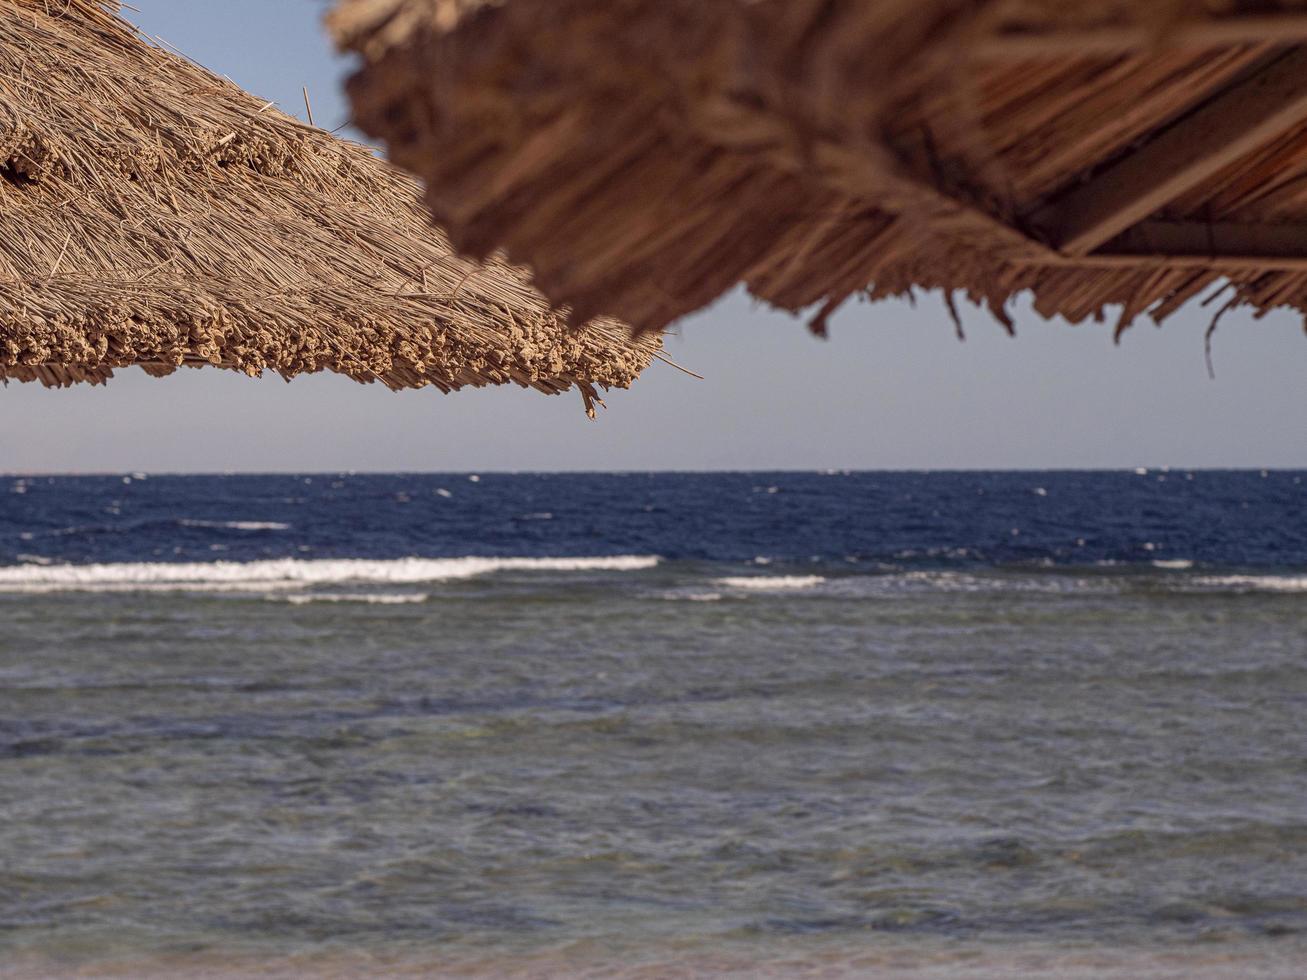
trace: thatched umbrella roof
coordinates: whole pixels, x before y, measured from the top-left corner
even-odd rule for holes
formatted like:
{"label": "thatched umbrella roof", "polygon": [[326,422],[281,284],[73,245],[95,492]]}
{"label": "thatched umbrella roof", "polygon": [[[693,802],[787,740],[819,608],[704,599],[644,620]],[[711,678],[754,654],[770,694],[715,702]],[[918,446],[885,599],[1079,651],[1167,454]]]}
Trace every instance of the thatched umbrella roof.
{"label": "thatched umbrella roof", "polygon": [[612,322],[572,332],[518,270],[492,257],[480,265],[453,256],[445,236],[430,227],[415,184],[370,152],[297,121],[182,57],[147,43],[108,6],[89,0],[0,0],[0,378],[56,384],[104,381],[117,368],[136,364],[159,376],[184,365],[214,365],[255,375],[269,369],[287,377],[326,369],[398,389],[431,385],[444,389],[514,382],[554,394],[577,385],[589,405],[599,386],[627,386],[647,363],[657,344],[634,343]]}
{"label": "thatched umbrella roof", "polygon": [[917,287],[963,290],[1005,320],[1005,302],[1029,289],[1039,312],[1079,320],[1119,303],[1122,327],[1144,311],[1160,319],[1209,287],[1223,288],[1221,304],[1307,309],[1307,4],[1293,0],[656,0],[343,0],[331,19],[340,44],[363,57],[349,88],[358,124],[387,143],[392,159],[425,179],[428,205],[461,250],[476,256],[498,247],[533,268],[538,287],[582,316],[608,313],[655,331],[743,281],[758,296],[791,311],[819,304],[816,327],[848,296],[901,294]]}

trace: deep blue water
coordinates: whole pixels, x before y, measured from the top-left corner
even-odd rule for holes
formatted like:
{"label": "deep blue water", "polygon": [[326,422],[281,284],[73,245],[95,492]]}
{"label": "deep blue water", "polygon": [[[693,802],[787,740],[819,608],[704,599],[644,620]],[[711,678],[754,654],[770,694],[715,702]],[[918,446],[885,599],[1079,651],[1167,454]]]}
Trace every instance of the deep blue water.
{"label": "deep blue water", "polygon": [[745,561],[761,556],[785,563],[891,564],[934,567],[1049,563],[1066,566],[1186,559],[1216,567],[1307,568],[1307,471],[1045,472],[617,474],[499,474],[122,477],[30,477],[0,482],[0,564],[16,564],[36,558],[61,562],[238,561],[273,558],[656,555],[668,560]]}

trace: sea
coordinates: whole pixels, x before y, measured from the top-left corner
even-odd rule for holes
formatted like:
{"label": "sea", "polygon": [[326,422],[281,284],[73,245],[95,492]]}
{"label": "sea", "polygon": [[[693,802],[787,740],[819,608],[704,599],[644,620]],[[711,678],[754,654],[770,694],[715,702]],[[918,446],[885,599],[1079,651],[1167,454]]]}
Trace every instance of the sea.
{"label": "sea", "polygon": [[1307,975],[1307,472],[1144,470],[1117,472],[843,472],[3,476],[0,491],[0,976],[1299,977]]}

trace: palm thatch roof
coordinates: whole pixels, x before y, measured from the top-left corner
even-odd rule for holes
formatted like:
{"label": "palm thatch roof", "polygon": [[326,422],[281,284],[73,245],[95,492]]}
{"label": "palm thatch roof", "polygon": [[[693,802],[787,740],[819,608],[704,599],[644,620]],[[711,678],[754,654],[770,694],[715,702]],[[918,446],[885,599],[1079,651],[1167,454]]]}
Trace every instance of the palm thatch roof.
{"label": "palm thatch roof", "polygon": [[342,0],[330,21],[341,45],[362,57],[349,89],[359,125],[388,144],[391,159],[425,179],[428,205],[462,252],[479,256],[499,247],[534,270],[536,285],[556,303],[571,305],[577,317],[612,314],[655,331],[742,282],[758,297],[789,310],[816,307],[815,329],[850,296],[884,297],[926,287],[965,292],[1011,326],[1004,306],[1028,289],[1040,314],[1078,321],[1117,305],[1120,329],[1145,312],[1160,321],[1194,296],[1219,289],[1218,311],[1237,305],[1307,309],[1307,4],[1300,0],[623,0]]}
{"label": "palm thatch roof", "polygon": [[630,385],[658,344],[631,341],[621,326],[604,321],[574,332],[515,268],[492,256],[479,264],[454,256],[443,234],[430,227],[416,184],[371,153],[296,120],[183,58],[147,42],[107,4],[84,0],[0,0],[0,339],[0,377],[56,385],[104,381],[117,368],[136,364],[159,376],[183,366],[214,365],[256,375],[268,369],[287,377],[326,369],[397,389],[432,385],[443,390],[513,382],[552,394],[578,386],[589,407],[599,387]]}

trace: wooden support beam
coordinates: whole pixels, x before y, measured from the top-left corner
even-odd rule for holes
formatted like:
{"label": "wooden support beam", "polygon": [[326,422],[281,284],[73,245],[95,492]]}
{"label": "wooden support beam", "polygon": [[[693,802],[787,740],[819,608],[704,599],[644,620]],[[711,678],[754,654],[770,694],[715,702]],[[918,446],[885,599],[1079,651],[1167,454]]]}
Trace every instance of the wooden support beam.
{"label": "wooden support beam", "polygon": [[1083,269],[1110,269],[1123,271],[1168,269],[1210,269],[1220,273],[1231,272],[1271,273],[1276,272],[1307,273],[1307,257],[1295,256],[1241,256],[1221,255],[1209,256],[1193,255],[1101,253],[1084,256],[1062,256],[1055,260],[1044,258],[1027,258],[1011,260],[1010,264],[1020,267],[1049,267]]}
{"label": "wooden support beam", "polygon": [[1279,225],[1242,223],[1150,220],[1131,228],[1105,245],[1102,250],[1083,256],[1032,256],[1018,260],[1019,265],[1109,269],[1204,268],[1228,271],[1307,273],[1307,224],[1289,224]]}
{"label": "wooden support beam", "polygon": [[1219,255],[1214,256],[1153,254],[1145,255],[1127,254],[1095,253],[1080,257],[1064,257],[1060,262],[1052,263],[1036,260],[1022,260],[1013,264],[1029,266],[1054,265],[1062,267],[1093,269],[1145,270],[1164,269],[1210,269],[1220,273],[1233,272],[1263,273],[1282,272],[1307,274],[1307,256],[1253,256]]}
{"label": "wooden support beam", "polygon": [[998,31],[977,41],[973,50],[977,58],[996,60],[1009,60],[1095,56],[1107,57],[1161,50],[1187,49],[1198,50],[1238,45],[1267,44],[1288,46],[1307,43],[1307,15],[1299,12],[1268,15],[1179,20],[1160,31],[1142,25],[1079,29],[1054,28],[1049,30]]}
{"label": "wooden support beam", "polygon": [[1136,151],[1031,216],[1030,223],[1045,232],[1065,255],[1086,255],[1225,168],[1307,119],[1307,48],[1287,52],[1265,68],[1213,98],[1165,130]]}
{"label": "wooden support beam", "polygon": [[1299,262],[1307,261],[1307,224],[1256,224],[1246,223],[1149,220],[1133,227],[1107,244],[1102,252],[1119,255],[1157,255],[1197,257],[1209,259],[1213,256],[1258,260],[1272,264],[1289,259]]}

